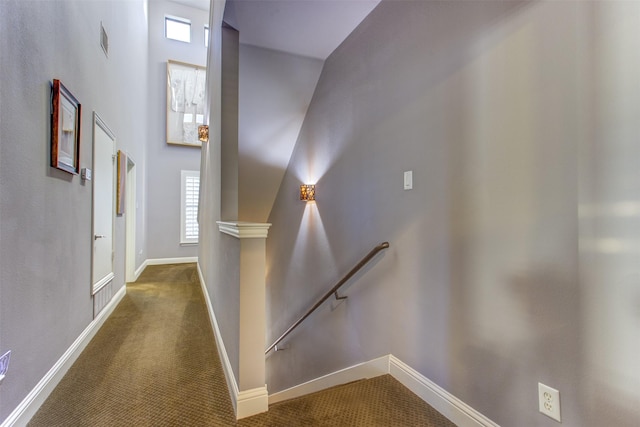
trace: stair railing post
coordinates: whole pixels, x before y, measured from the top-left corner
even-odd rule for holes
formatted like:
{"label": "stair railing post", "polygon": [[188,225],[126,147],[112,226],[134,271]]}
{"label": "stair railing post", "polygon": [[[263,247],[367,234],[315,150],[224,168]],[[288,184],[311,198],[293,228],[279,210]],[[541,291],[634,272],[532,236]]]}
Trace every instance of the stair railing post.
{"label": "stair railing post", "polygon": [[265,362],[264,354],[266,326],[266,292],[265,288],[266,258],[266,237],[271,224],[240,222],[222,222],[218,221],[220,231],[240,239],[239,322],[238,396],[237,400],[236,417],[239,419],[268,410],[268,394],[266,385]]}

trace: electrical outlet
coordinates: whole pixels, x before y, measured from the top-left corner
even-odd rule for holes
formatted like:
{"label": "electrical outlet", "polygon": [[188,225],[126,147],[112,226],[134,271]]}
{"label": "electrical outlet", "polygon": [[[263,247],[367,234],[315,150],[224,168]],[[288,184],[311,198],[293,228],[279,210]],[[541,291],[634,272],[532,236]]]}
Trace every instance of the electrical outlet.
{"label": "electrical outlet", "polygon": [[0,383],[2,383],[2,381],[5,377],[6,374],[8,370],[11,353],[11,351],[10,350],[0,357]]}
{"label": "electrical outlet", "polygon": [[560,400],[560,396],[559,391],[541,383],[538,383],[539,407],[540,412],[561,423]]}

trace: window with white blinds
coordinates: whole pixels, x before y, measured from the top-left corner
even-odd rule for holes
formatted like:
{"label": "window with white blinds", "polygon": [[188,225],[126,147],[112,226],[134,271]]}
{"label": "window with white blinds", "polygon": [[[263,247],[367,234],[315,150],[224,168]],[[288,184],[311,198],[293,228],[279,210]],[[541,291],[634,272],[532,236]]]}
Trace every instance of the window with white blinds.
{"label": "window with white blinds", "polygon": [[185,244],[193,244],[198,243],[198,212],[199,190],[199,179],[200,175],[199,171],[189,171],[183,170],[181,173],[181,232],[180,243]]}

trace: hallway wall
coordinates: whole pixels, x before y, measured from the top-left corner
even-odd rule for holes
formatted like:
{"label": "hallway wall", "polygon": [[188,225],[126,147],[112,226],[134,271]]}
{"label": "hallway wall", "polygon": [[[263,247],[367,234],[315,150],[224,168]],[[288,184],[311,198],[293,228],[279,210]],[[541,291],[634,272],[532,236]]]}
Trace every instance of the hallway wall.
{"label": "hallway wall", "polygon": [[[148,208],[150,213],[148,220],[148,259],[161,258],[195,257],[198,251],[197,245],[180,245],[181,170],[200,170],[200,148],[166,144],[166,99],[167,59],[197,65],[206,66],[207,49],[204,44],[204,26],[208,24],[208,11],[165,0],[149,1],[149,74],[145,80],[149,88],[149,116],[147,130],[149,143],[147,150],[148,176]],[[191,20],[191,44],[168,39],[164,36],[164,26],[165,14]]]}
{"label": "hallway wall", "polygon": [[[148,45],[146,1],[60,1],[50,2],[21,0],[0,2],[0,172],[0,354],[12,349],[10,369],[0,388],[0,420],[5,419],[55,363],[92,320],[91,282],[92,218],[92,187],[75,176],[50,167],[50,104],[52,79],[59,78],[82,104],[80,167],[92,168],[92,112],[96,111],[117,137],[116,148],[127,152],[136,162],[139,210],[128,214],[137,216],[136,267],[147,257],[145,241],[146,132],[148,97],[146,82],[147,78]],[[124,215],[115,220],[115,269],[114,292],[124,285],[125,230]],[[110,49],[108,59],[100,47],[100,22],[108,32]]]}
{"label": "hallway wall", "polygon": [[[237,141],[222,141],[223,126],[227,135],[230,129],[237,128],[237,114],[228,111],[222,115],[222,99],[223,95],[230,104],[237,105],[237,51],[228,51],[229,44],[237,46],[237,36],[231,28],[226,28],[223,42],[223,18],[225,9],[225,0],[216,0],[211,3],[212,10],[210,16],[211,40],[207,61],[209,65],[207,80],[210,108],[209,142],[203,146],[201,162],[202,192],[200,211],[200,242],[198,254],[198,262],[220,330],[221,336],[216,338],[223,340],[227,357],[237,384],[239,377],[238,372],[239,358],[239,289],[231,285],[239,282],[240,260],[240,241],[220,233],[216,221],[221,220],[222,202],[236,201],[235,212],[237,212],[237,181],[230,183],[232,176],[222,179],[222,146],[224,145],[227,157],[233,158],[237,153]],[[234,206],[226,206],[227,211],[234,211]],[[223,53],[223,43],[227,46]],[[216,116],[225,120],[215,120]],[[224,171],[231,175],[233,171]],[[228,184],[223,189],[223,182]]]}
{"label": "hallway wall", "polygon": [[[290,349],[268,355],[268,389],[272,393],[390,352],[499,425],[553,426],[558,424],[538,412],[537,382],[542,382],[561,391],[563,426],[637,425],[640,403],[638,303],[640,284],[639,252],[640,150],[640,105],[638,76],[640,72],[639,2],[428,2],[384,0],[326,61],[269,221],[273,223],[267,242],[268,344],[279,335],[377,243],[388,240],[392,247],[349,282],[343,293],[350,297],[341,303],[327,303],[287,339]],[[299,184],[317,183],[316,204],[297,201]],[[403,171],[413,171],[413,191],[403,191]]]}
{"label": "hallway wall", "polygon": [[242,221],[257,222],[266,222],[289,161],[323,65],[322,60],[241,44],[239,48],[239,136],[238,147],[239,155],[238,178],[238,219]]}

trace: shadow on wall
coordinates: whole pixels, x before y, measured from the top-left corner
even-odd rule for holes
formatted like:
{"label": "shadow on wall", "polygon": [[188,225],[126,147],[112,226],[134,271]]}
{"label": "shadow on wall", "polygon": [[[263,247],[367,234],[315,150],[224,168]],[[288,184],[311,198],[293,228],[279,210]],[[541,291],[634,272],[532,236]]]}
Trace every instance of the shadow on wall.
{"label": "shadow on wall", "polygon": [[[273,323],[269,323],[269,344],[290,326],[293,317],[300,317],[318,297],[328,289],[319,288],[316,279],[308,276],[310,266],[322,265],[329,271],[335,271],[335,260],[331,252],[321,217],[315,202],[305,202],[296,200],[296,215],[300,221],[297,226],[297,232],[290,232],[296,225],[292,220],[288,224],[291,230],[281,235],[287,239],[278,243],[277,257],[289,262],[268,265],[266,275],[268,284],[271,277],[280,277],[288,286],[273,286],[271,291],[267,293],[267,319],[271,319]],[[279,316],[269,311],[273,306],[272,300],[289,307],[295,307],[294,313],[289,316]],[[306,290],[304,299],[300,299],[300,294],[294,290],[301,287]],[[297,199],[300,194],[292,192],[291,197]]]}
{"label": "shadow on wall", "polygon": [[278,119],[276,128],[269,129],[260,129],[262,133],[255,136],[246,130],[247,126],[242,126],[242,116],[239,140],[239,168],[240,172],[239,181],[239,219],[243,221],[258,222],[263,222],[267,221],[288,163],[289,156],[293,148],[292,143],[296,141],[300,127],[305,115],[301,113]]}
{"label": "shadow on wall", "polygon": [[[579,351],[580,341],[580,301],[575,280],[565,277],[560,273],[540,267],[531,272],[518,274],[504,281],[505,290],[514,307],[505,306],[499,303],[491,304],[495,321],[503,325],[492,328],[483,318],[481,322],[474,322],[478,317],[471,314],[467,325],[469,340],[460,350],[465,355],[458,376],[466,382],[474,396],[486,396],[477,403],[477,407],[493,407],[495,419],[514,421],[523,425],[537,425],[543,415],[533,411],[523,412],[517,415],[517,421],[508,408],[517,407],[528,401],[533,407],[537,407],[537,381],[561,390],[566,397],[580,395],[580,376],[583,366]],[[575,426],[576,419],[565,414],[573,411],[577,402],[566,399],[563,403],[564,421]],[[486,289],[485,302],[491,300],[491,289]],[[519,309],[519,314],[515,317],[506,313]],[[567,364],[558,364],[556,360],[572,360]],[[483,393],[487,389],[493,390],[491,394]],[[535,372],[529,372],[531,367],[536,367]],[[475,308],[469,307],[472,314]],[[511,323],[505,325],[505,320]]]}
{"label": "shadow on wall", "polygon": [[[503,425],[538,425],[548,420],[537,412],[537,381],[560,390],[563,424],[637,426],[640,405],[639,322],[638,306],[640,277],[637,266],[639,226],[635,204],[638,199],[638,170],[634,161],[640,154],[640,146],[624,130],[639,129],[629,118],[640,108],[623,101],[630,86],[637,87],[637,79],[628,76],[640,63],[627,54],[639,48],[633,22],[637,22],[640,9],[631,4],[594,2],[589,4],[539,5],[523,10],[526,23],[497,46],[513,60],[499,64],[504,71],[481,67],[483,79],[459,83],[481,88],[459,102],[471,107],[454,109],[463,125],[451,131],[465,134],[475,129],[471,144],[452,145],[450,150],[453,190],[451,235],[455,237],[452,250],[452,286],[458,312],[452,315],[452,354],[462,354],[461,362],[451,368],[456,389],[463,390],[458,397]],[[551,15],[572,17],[572,24],[561,27],[540,24]],[[507,93],[511,99],[508,108],[495,102]],[[544,92],[536,90],[538,81],[545,81]],[[512,127],[512,138],[500,130]],[[569,57],[564,53],[571,50],[577,53]],[[580,197],[591,202],[586,207]],[[519,58],[517,51],[528,54]]]}

